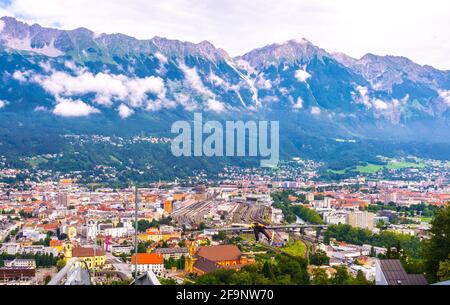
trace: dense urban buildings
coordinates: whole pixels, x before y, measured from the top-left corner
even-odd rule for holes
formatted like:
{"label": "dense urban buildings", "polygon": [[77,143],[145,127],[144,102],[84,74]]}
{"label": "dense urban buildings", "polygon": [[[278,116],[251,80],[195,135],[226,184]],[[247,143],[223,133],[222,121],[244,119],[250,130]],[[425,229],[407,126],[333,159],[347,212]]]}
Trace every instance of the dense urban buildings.
{"label": "dense urban buildings", "polygon": [[[130,283],[134,275],[137,257],[137,272],[143,282],[154,276],[163,283],[202,282],[219,270],[239,273],[249,267],[256,268],[274,260],[298,257],[306,260],[309,281],[317,281],[324,273],[330,282],[343,267],[351,276],[363,278],[369,283],[382,283],[375,275],[384,271],[384,282],[391,283],[386,277],[383,258],[399,259],[406,254],[416,259],[418,244],[430,238],[431,220],[450,202],[449,166],[429,160],[429,170],[418,173],[412,168],[404,168],[389,172],[386,177],[372,174],[361,174],[357,177],[338,181],[320,181],[318,167],[309,167],[308,175],[304,176],[306,162],[282,165],[283,171],[274,176],[262,171],[247,171],[237,168],[226,168],[220,178],[191,185],[165,182],[140,185],[136,193],[134,187],[116,188],[100,185],[93,187],[79,183],[75,176],[40,181],[26,180],[19,187],[3,183],[0,192],[0,218],[1,254],[0,282],[10,284],[45,284],[52,280],[71,281],[70,275],[80,268],[89,269],[92,284]],[[251,227],[252,222],[268,227],[266,236],[261,235],[257,243]],[[138,207],[137,256],[135,254],[135,201]],[[417,283],[423,283],[425,278],[416,276]],[[407,277],[404,283],[409,283],[412,277]],[[322,229],[314,228],[322,223]]]}

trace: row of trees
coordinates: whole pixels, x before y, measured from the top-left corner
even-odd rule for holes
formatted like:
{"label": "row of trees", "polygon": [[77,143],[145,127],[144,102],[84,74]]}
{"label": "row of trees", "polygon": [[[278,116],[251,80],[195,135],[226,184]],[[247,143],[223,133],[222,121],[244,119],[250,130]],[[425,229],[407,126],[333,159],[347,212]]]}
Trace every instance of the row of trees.
{"label": "row of trees", "polygon": [[281,209],[283,213],[285,219],[288,223],[292,223],[296,221],[296,216],[307,222],[314,224],[319,224],[323,223],[323,221],[319,214],[318,214],[313,210],[301,205],[293,205],[289,198],[290,194],[292,196],[298,197],[300,202],[305,202],[305,196],[296,194],[294,191],[284,191],[272,193],[273,206],[276,208]]}
{"label": "row of trees", "polygon": [[138,220],[138,232],[145,232],[147,229],[152,228],[159,228],[160,225],[170,225],[172,221],[171,217],[164,217],[159,220],[152,219],[154,220],[150,221],[143,219],[145,220]]}
{"label": "row of trees", "polygon": [[309,284],[309,276],[307,270],[307,265],[306,260],[299,258],[293,258],[280,254],[275,256],[275,262],[267,261],[263,263],[261,262],[245,267],[239,271],[224,269],[220,269],[202,276],[197,279],[196,284],[201,285],[268,285],[272,284],[279,285],[302,285]]}
{"label": "row of trees", "polygon": [[271,199],[272,197],[273,202],[272,206],[274,207],[282,210],[284,217],[284,218],[288,223],[292,223],[296,221],[296,216],[292,210],[291,207],[292,206],[288,198],[290,194],[291,195],[296,196],[295,192],[291,191],[284,191],[280,192],[275,192],[271,194]]}
{"label": "row of trees", "polygon": [[59,257],[55,256],[52,255],[54,254],[21,254],[11,255],[6,253],[2,253],[1,255],[0,253],[0,267],[4,267],[4,261],[7,260],[14,260],[15,258],[22,259],[34,259],[36,262],[36,266],[39,268],[46,268],[54,266],[57,266],[57,263],[59,259]]}
{"label": "row of trees", "polygon": [[[277,254],[273,262],[271,261],[259,262],[253,265],[246,267],[239,271],[220,269],[202,276],[197,279],[196,284],[201,285],[311,285],[370,285],[374,283],[367,280],[360,270],[355,277],[347,271],[345,266],[336,267],[336,274],[329,276],[324,268],[314,268],[311,275],[308,274],[306,261],[302,258],[295,258],[280,254]],[[324,256],[320,254],[321,259]]]}
{"label": "row of trees", "polygon": [[325,265],[329,265],[330,258],[327,256],[326,252],[325,252],[321,250],[317,250],[315,253],[311,254],[309,258],[311,266],[312,265],[320,266]]}
{"label": "row of trees", "polygon": [[293,213],[303,220],[309,223],[314,224],[320,224],[324,223],[320,215],[312,209],[299,205],[297,205],[292,207],[291,208],[293,212]]}
{"label": "row of trees", "polygon": [[440,281],[450,280],[450,204],[445,208],[438,212],[432,223],[431,234],[431,238],[424,241],[420,254],[422,259],[423,259],[425,272],[429,280],[433,282]]}
{"label": "row of trees", "polygon": [[412,205],[408,207],[406,206],[397,206],[397,204],[393,202],[389,202],[386,206],[383,202],[377,202],[379,203],[369,205],[367,209],[370,213],[371,212],[375,213],[381,210],[386,210],[395,211],[407,216],[414,216],[419,215],[426,217],[434,217],[442,208],[437,206],[429,205],[423,203],[419,204]]}
{"label": "row of trees", "polygon": [[345,266],[337,266],[335,268],[336,272],[332,276],[328,276],[325,269],[321,268],[317,268],[313,269],[312,274],[312,279],[311,284],[316,285],[373,285],[372,281],[367,280],[364,274],[361,270],[358,270],[356,277],[349,273]]}
{"label": "row of trees", "polygon": [[357,245],[369,244],[375,246],[389,248],[396,247],[400,244],[401,247],[409,256],[417,258],[421,242],[419,238],[415,236],[407,235],[388,231],[384,231],[379,234],[373,234],[370,230],[359,228],[355,228],[349,225],[343,224],[339,224],[337,225],[330,225],[324,234],[324,242],[328,244],[331,238],[334,238],[339,241],[342,241]]}
{"label": "row of trees", "polygon": [[178,259],[175,259],[171,257],[168,259],[164,260],[164,268],[168,270],[172,268],[172,267],[176,267],[179,271],[180,270],[184,269],[185,265],[185,258],[186,257],[182,256]]}

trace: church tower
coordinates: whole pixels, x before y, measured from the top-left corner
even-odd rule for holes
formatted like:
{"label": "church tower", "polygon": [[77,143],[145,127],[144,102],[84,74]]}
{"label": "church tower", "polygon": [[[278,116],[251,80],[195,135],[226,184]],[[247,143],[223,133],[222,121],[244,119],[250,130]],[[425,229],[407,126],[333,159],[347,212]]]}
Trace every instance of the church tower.
{"label": "church tower", "polygon": [[197,258],[195,258],[195,255],[197,251],[197,247],[195,239],[188,242],[188,251],[189,253],[185,260],[185,272],[188,274],[193,272],[193,268],[195,263],[197,260]]}

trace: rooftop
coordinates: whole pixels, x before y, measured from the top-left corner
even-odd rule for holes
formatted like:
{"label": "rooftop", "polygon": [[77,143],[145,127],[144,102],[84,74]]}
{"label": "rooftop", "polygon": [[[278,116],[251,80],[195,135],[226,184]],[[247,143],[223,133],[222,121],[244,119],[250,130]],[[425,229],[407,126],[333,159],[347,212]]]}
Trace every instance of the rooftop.
{"label": "rooftop", "polygon": [[424,276],[421,274],[407,274],[400,261],[401,260],[379,260],[380,264],[381,270],[389,286],[390,285],[427,285],[428,283]]}
{"label": "rooftop", "polygon": [[96,248],[94,252],[94,248],[75,247],[72,251],[72,256],[75,257],[94,257],[94,253],[95,251],[95,256],[103,256],[104,254],[103,250]]}
{"label": "rooftop", "polygon": [[201,247],[196,254],[200,257],[202,257],[214,262],[225,261],[239,260],[242,254],[238,247],[234,245],[219,245],[215,246],[211,246]]}
{"label": "rooftop", "polygon": [[[137,256],[137,263],[140,264],[145,265],[158,264],[162,264],[164,263],[164,259],[162,254],[154,253],[138,253]],[[135,254],[133,254],[132,257],[131,263],[135,265]]]}

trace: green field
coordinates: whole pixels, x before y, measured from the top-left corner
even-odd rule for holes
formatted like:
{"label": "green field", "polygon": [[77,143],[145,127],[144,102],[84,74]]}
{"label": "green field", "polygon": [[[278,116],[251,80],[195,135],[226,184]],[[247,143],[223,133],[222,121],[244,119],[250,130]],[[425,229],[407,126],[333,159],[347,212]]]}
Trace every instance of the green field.
{"label": "green field", "polygon": [[426,217],[422,216],[421,219],[421,221],[426,223],[430,223],[433,219],[432,217]]}
{"label": "green field", "polygon": [[110,159],[114,162],[116,163],[120,163],[121,165],[122,162],[114,156],[112,155],[110,155]]}
{"label": "green field", "polygon": [[369,164],[365,166],[358,166],[356,167],[356,171],[360,173],[373,174],[383,169],[384,167],[384,166],[372,164]]}
{"label": "green field", "polygon": [[288,245],[282,248],[282,251],[288,254],[295,256],[304,257],[306,252],[306,246],[303,241],[298,240],[293,243],[291,243]]}
{"label": "green field", "polygon": [[30,166],[35,167],[39,166],[41,164],[48,163],[48,160],[42,157],[33,157],[35,158],[31,158],[26,161]]}
{"label": "green field", "polygon": [[328,171],[334,174],[338,174],[342,175],[346,173],[346,169],[340,170],[333,170],[329,169]]}
{"label": "green field", "polygon": [[386,165],[380,165],[369,163],[366,165],[360,165],[349,167],[345,169],[339,170],[334,170],[328,169],[328,172],[335,174],[345,174],[348,172],[354,171],[363,174],[374,174],[384,169],[393,170],[397,170],[409,168],[413,168],[422,169],[428,165],[422,162],[417,163],[409,162],[395,162],[391,161]]}
{"label": "green field", "polygon": [[391,162],[387,165],[387,169],[392,169],[394,170],[406,168],[415,168],[422,169],[426,167],[426,164],[422,163],[401,162]]}

